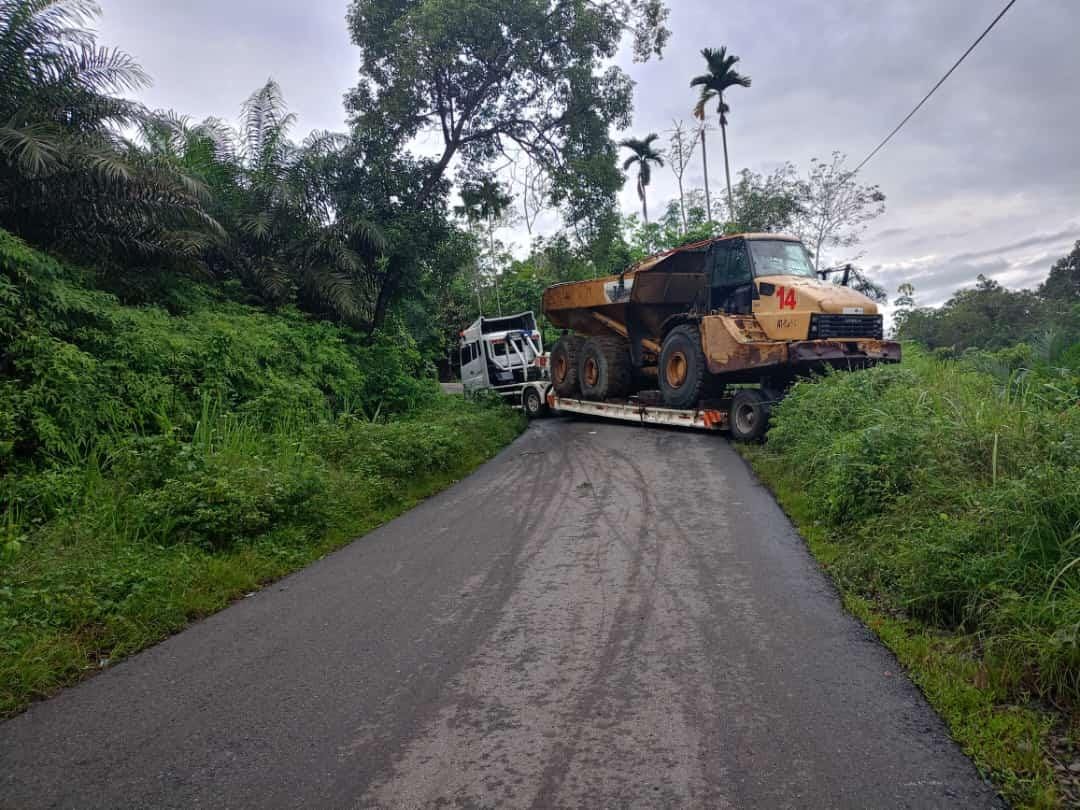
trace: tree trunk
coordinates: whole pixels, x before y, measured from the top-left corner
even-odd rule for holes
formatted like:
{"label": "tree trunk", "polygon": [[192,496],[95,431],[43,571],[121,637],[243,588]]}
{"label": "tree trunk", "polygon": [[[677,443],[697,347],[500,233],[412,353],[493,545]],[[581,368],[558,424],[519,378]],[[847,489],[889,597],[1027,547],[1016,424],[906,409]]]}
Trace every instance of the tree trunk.
{"label": "tree trunk", "polygon": [[702,154],[707,215],[707,221],[712,222],[711,199],[709,186],[705,124],[703,120],[701,128],[701,136]]}
{"label": "tree trunk", "polygon": [[730,174],[727,142],[726,135],[726,125],[723,115],[721,115],[721,125],[725,170],[728,200],[729,206],[729,217],[732,221],[736,218],[733,197]]}
{"label": "tree trunk", "polygon": [[641,178],[639,175],[638,184],[638,190],[639,196],[642,202],[643,216],[644,223],[647,225],[649,223],[647,205],[646,192],[646,188],[642,182]]}
{"label": "tree trunk", "polygon": [[680,198],[680,212],[682,224],[682,231],[684,235],[688,231],[685,203],[682,174],[678,175],[678,182]]}
{"label": "tree trunk", "polygon": [[498,281],[498,273],[496,265],[494,233],[494,217],[489,214],[488,221],[489,247],[490,267],[496,292],[498,316],[502,317],[501,299]]}

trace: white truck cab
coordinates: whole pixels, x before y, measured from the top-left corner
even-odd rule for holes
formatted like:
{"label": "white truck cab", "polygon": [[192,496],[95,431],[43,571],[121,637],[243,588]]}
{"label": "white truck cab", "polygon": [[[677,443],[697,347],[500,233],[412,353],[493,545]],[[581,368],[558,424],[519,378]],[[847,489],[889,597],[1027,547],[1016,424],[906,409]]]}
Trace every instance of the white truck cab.
{"label": "white truck cab", "polygon": [[533,311],[495,318],[482,317],[461,332],[460,353],[461,377],[465,394],[470,395],[482,390],[494,391],[511,403],[522,407],[529,416],[540,416],[546,409],[546,398],[549,376],[542,340]]}

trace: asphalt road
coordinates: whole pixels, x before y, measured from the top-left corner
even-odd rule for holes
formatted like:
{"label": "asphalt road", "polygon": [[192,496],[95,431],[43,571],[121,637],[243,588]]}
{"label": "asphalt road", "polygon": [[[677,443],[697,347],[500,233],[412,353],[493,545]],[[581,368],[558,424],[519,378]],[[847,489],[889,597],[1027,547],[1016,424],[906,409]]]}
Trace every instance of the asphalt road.
{"label": "asphalt road", "polygon": [[526,435],[470,478],[323,561],[0,726],[0,807],[399,808],[984,808],[997,800],[888,652],[845,611],[781,511],[722,437],[599,423],[552,420],[534,424]]}

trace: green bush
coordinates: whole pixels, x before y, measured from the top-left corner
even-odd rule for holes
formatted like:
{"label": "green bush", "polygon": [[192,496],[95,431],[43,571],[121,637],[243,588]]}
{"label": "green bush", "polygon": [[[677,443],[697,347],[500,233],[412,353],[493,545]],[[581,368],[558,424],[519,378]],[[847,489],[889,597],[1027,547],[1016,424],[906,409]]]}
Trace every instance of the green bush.
{"label": "green bush", "polygon": [[132,434],[159,434],[177,427],[188,434],[195,429],[207,400],[267,427],[299,414],[324,416],[344,412],[391,416],[406,413],[431,401],[437,392],[433,371],[423,360],[413,340],[404,332],[383,333],[368,341],[348,329],[308,318],[292,308],[271,313],[216,299],[207,288],[189,283],[191,309],[177,316],[155,306],[125,307],[112,295],[92,289],[88,274],[60,264],[0,230],[0,333],[5,345],[0,361],[0,462],[8,466],[20,460],[78,460]]}
{"label": "green bush", "polygon": [[814,519],[830,530],[845,550],[831,566],[844,585],[931,625],[977,635],[987,657],[1008,672],[1013,684],[1071,703],[1080,698],[1080,440],[1080,378],[1066,367],[1036,361],[1029,348],[941,361],[908,346],[905,364],[852,373],[838,373],[816,382],[800,383],[776,410],[766,454],[797,476]]}
{"label": "green bush", "polygon": [[503,406],[443,397],[412,339],[396,332],[364,342],[350,330],[310,320],[292,309],[271,313],[217,299],[207,288],[191,285],[186,307],[123,306],[114,296],[94,289],[92,276],[59,264],[0,231],[0,568],[0,716],[133,651],[138,650],[266,582],[308,563],[468,472],[512,439],[522,427],[521,417]]}

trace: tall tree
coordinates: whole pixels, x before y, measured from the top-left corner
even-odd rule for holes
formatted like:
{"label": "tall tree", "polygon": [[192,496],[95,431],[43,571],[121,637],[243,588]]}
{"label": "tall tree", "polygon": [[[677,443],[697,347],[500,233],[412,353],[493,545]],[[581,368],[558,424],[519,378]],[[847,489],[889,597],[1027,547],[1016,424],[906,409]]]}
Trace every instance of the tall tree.
{"label": "tall tree", "polygon": [[741,171],[734,189],[736,215],[729,226],[737,232],[779,232],[789,230],[801,211],[803,185],[799,180],[794,165],[787,163],[766,176],[745,169]]}
{"label": "tall tree", "polygon": [[[581,119],[595,118],[605,128],[628,126],[632,86],[621,69],[603,65],[614,57],[626,31],[632,33],[635,57],[642,61],[661,52],[670,34],[665,24],[668,12],[661,0],[353,0],[348,16],[353,40],[360,50],[361,81],[346,99],[355,128],[378,134],[395,149],[402,149],[420,132],[434,132],[442,141],[441,153],[429,163],[420,198],[427,202],[456,158],[471,167],[482,166],[509,148],[519,148],[552,175],[557,194],[572,195],[581,175],[567,169],[574,156],[575,125],[581,137]],[[606,157],[614,161],[614,149]]]}
{"label": "tall tree", "polygon": [[1038,289],[1038,293],[1042,298],[1062,301],[1071,304],[1080,303],[1080,240],[1078,240],[1070,253],[1056,262],[1053,266],[1048,277]]}
{"label": "tall tree", "polygon": [[632,154],[623,162],[623,171],[629,171],[633,166],[637,165],[637,192],[642,204],[643,221],[648,224],[647,188],[651,181],[651,168],[654,164],[660,167],[664,166],[663,155],[653,146],[660,136],[655,133],[651,133],[643,139],[628,138],[621,141],[620,146],[630,150]]}
{"label": "tall tree", "polygon": [[[473,181],[463,184],[461,191],[461,204],[454,209],[471,224],[485,227],[488,240],[488,272],[493,281],[496,294],[498,314],[502,315],[501,297],[499,289],[497,258],[495,235],[497,224],[513,204],[513,199],[494,178],[488,176],[479,181]],[[478,287],[478,304],[482,307]]]}
{"label": "tall tree", "polygon": [[839,247],[848,248],[858,244],[869,222],[885,211],[885,196],[877,185],[865,185],[857,183],[854,173],[845,167],[846,156],[835,151],[829,161],[813,159],[808,175],[803,182],[799,213],[792,226],[812,253],[816,269],[820,268],[825,249]]}
{"label": "tall tree", "polygon": [[684,184],[684,176],[693,154],[695,140],[688,137],[683,120],[674,120],[672,134],[669,151],[671,171],[676,175],[679,192],[679,198],[680,214],[683,233],[688,229],[688,224]]}
{"label": "tall tree", "polygon": [[552,189],[550,176],[540,167],[519,151],[511,164],[511,175],[514,186],[520,189],[519,204],[523,222],[530,237],[533,235],[533,230],[539,216],[549,207]]}
{"label": "tall tree", "polygon": [[[728,54],[725,46],[718,49],[706,48],[701,52],[708,65],[708,71],[691,79],[690,87],[701,87],[699,100],[694,109],[694,115],[700,121],[704,122],[707,105],[715,99],[721,127],[729,210],[729,217],[733,219],[736,216],[732,189],[726,132],[727,114],[730,110],[724,99],[724,93],[734,87],[751,87],[751,79],[735,70],[734,66],[740,61],[739,57]],[[706,150],[705,137],[705,126],[701,130],[703,158]],[[709,214],[711,220],[711,203]],[[706,192],[708,196],[707,179]]]}

